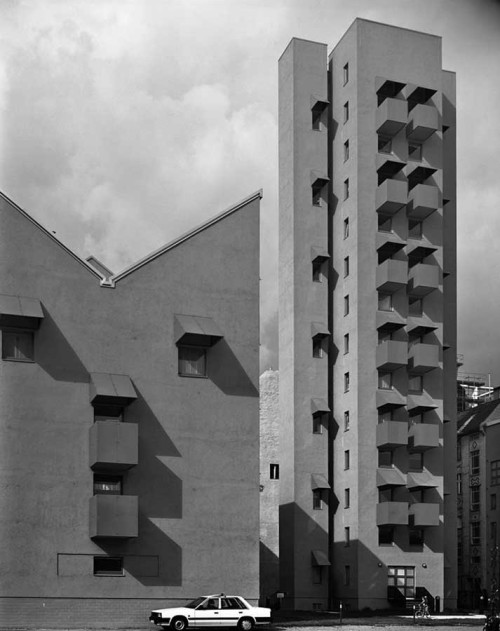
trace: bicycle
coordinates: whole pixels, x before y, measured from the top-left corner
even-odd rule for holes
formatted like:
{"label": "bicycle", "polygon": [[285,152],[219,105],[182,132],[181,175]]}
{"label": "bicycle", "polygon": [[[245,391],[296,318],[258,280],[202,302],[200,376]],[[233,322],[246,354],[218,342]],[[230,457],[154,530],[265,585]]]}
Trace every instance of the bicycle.
{"label": "bicycle", "polygon": [[430,615],[428,605],[423,603],[418,603],[420,604],[415,605],[415,617],[418,618],[430,618]]}

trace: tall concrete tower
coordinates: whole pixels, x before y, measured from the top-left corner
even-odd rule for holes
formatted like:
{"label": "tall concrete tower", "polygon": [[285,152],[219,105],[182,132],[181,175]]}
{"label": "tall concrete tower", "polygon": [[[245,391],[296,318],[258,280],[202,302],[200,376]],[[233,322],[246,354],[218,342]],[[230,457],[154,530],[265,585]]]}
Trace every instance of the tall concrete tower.
{"label": "tall concrete tower", "polygon": [[338,599],[356,609],[400,607],[425,594],[448,607],[456,606],[456,515],[454,458],[456,446],[456,257],[455,74],[442,69],[440,37],[357,18],[327,58],[327,45],[293,38],[280,59],[280,340],[281,489],[280,506],[280,550],[281,584],[286,606],[317,609],[335,606]]}

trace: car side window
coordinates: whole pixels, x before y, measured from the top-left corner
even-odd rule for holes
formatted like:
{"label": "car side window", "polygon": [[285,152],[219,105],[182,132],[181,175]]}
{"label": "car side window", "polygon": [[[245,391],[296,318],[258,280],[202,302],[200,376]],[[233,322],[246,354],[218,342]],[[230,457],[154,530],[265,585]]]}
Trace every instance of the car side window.
{"label": "car side window", "polygon": [[212,598],[210,599],[208,599],[206,607],[206,609],[210,610],[214,610],[219,609],[219,603],[218,599]]}
{"label": "car side window", "polygon": [[223,609],[240,609],[241,607],[238,603],[237,599],[235,598],[222,598],[221,601],[221,605]]}

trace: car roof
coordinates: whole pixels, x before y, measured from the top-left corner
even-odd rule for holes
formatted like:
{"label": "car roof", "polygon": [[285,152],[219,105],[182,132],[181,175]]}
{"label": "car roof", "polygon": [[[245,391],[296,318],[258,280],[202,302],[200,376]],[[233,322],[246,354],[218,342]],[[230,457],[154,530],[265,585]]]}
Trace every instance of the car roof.
{"label": "car roof", "polygon": [[221,597],[232,598],[234,597],[238,598],[242,598],[239,596],[229,594],[221,593],[217,593],[219,594],[215,594],[200,596],[203,598],[217,598]]}

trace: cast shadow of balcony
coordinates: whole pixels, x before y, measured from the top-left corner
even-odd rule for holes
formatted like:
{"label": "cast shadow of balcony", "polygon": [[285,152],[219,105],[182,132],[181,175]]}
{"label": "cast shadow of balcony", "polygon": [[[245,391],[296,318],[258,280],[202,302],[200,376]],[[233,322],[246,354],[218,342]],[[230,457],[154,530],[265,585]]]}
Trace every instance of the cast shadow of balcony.
{"label": "cast shadow of balcony", "polygon": [[226,394],[232,396],[259,397],[258,388],[251,379],[228,344],[225,339],[221,339],[210,349],[208,363],[208,376],[216,386]]}

